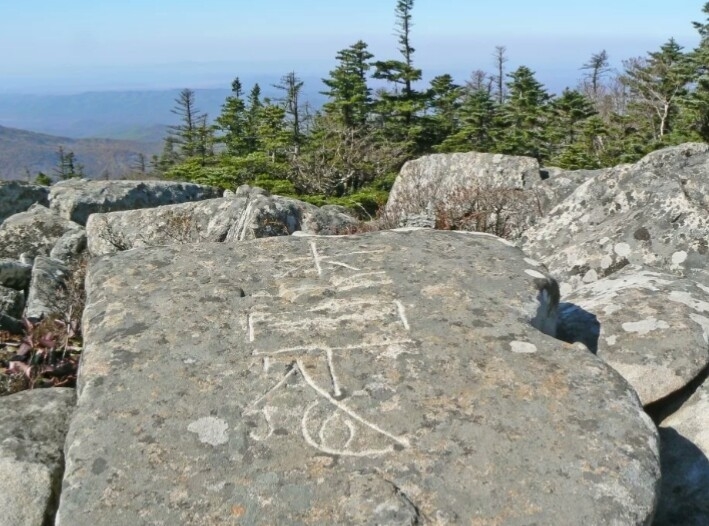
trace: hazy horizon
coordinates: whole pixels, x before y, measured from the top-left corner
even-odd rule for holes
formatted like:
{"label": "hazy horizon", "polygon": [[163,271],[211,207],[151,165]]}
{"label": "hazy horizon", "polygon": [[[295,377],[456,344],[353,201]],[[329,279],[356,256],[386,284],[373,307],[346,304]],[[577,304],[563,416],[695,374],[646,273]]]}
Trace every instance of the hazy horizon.
{"label": "hazy horizon", "polygon": [[[119,2],[29,0],[4,6],[0,26],[0,46],[12,51],[4,55],[2,93],[71,94],[92,91],[128,91],[185,88],[201,89],[228,88],[233,77],[274,77],[292,70],[311,82],[326,76],[335,65],[335,53],[362,38],[378,60],[397,58],[394,1],[362,0],[355,5],[335,4],[328,0],[312,0],[299,6],[290,0],[265,0],[256,5],[237,0],[205,0],[198,6],[186,0],[126,0]],[[481,6],[467,0],[417,0],[414,5],[412,39],[415,49],[414,61],[428,79],[440,73],[450,73],[460,84],[475,70],[494,71],[493,52],[496,45],[507,47],[508,72],[523,64],[531,68],[552,93],[576,86],[583,73],[580,69],[593,53],[606,49],[612,66],[620,70],[622,61],[655,50],[672,36],[688,50],[699,42],[691,21],[703,21],[702,1],[687,1],[670,9],[660,1],[626,2],[598,0],[593,5],[572,5],[560,0],[548,0],[541,5],[519,0],[509,0],[504,4]],[[322,87],[310,85],[310,92]]]}

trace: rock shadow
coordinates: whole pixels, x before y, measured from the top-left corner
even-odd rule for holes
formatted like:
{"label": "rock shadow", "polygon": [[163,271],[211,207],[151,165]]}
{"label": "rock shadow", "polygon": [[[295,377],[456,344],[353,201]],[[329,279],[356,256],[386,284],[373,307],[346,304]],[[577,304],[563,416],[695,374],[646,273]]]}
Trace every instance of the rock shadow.
{"label": "rock shadow", "polygon": [[601,325],[596,316],[592,313],[575,304],[567,302],[560,302],[558,308],[557,338],[568,343],[583,343],[593,354],[597,354]]}
{"label": "rock shadow", "polygon": [[706,526],[709,522],[709,458],[692,442],[678,432],[673,428],[659,428],[661,445],[660,452],[661,470],[660,495],[654,520],[651,526]]}

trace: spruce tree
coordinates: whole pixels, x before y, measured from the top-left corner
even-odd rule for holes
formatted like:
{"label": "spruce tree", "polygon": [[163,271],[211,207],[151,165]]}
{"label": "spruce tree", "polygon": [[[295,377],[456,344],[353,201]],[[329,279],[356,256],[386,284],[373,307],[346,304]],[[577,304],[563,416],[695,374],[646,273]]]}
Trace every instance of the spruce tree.
{"label": "spruce tree", "polygon": [[403,60],[375,61],[373,78],[384,80],[393,85],[393,89],[379,92],[379,98],[376,104],[376,111],[386,137],[405,144],[412,151],[417,151],[419,136],[422,130],[415,120],[424,107],[423,95],[413,89],[413,84],[422,79],[422,71],[413,66],[413,55],[415,51],[411,44],[411,37],[413,0],[398,0],[396,8],[396,32],[398,36],[399,50]]}
{"label": "spruce tree", "polygon": [[534,72],[525,66],[520,66],[517,70],[508,75],[511,80],[507,83],[508,93],[507,100],[500,112],[502,131],[499,141],[495,146],[495,150],[505,154],[530,156],[542,161],[548,158],[549,152],[549,146],[546,132],[549,119],[549,103],[551,97],[540,82],[535,79]]}
{"label": "spruce tree", "polygon": [[672,130],[674,120],[678,113],[680,99],[687,94],[687,87],[692,77],[691,64],[683,52],[681,47],[674,39],[670,39],[656,52],[650,52],[647,56],[624,61],[625,73],[620,79],[628,88],[631,99],[629,110],[636,118],[637,125],[646,131],[646,134],[656,140],[662,140],[665,135]]}
{"label": "spruce tree", "polygon": [[336,56],[338,63],[337,67],[330,72],[330,77],[322,81],[329,89],[321,93],[329,97],[328,102],[324,104],[323,109],[326,114],[337,119],[348,128],[356,128],[363,127],[368,121],[372,102],[371,91],[367,83],[367,74],[371,67],[369,61],[374,57],[368,50],[367,44],[360,40],[348,48],[338,52]]}
{"label": "spruce tree", "polygon": [[231,155],[238,156],[244,155],[249,152],[247,135],[248,133],[246,104],[243,99],[242,85],[238,76],[232,83],[232,90],[231,95],[227,97],[222,107],[221,113],[216,120],[217,128],[221,131],[222,135],[219,141],[225,144],[227,153]]}

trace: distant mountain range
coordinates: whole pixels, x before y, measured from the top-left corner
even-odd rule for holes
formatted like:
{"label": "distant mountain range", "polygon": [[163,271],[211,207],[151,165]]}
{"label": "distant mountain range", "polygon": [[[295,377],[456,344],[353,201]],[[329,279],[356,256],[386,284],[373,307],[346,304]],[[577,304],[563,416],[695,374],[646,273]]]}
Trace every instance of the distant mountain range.
{"label": "distant mountain range", "polygon": [[32,180],[40,171],[51,176],[58,161],[58,151],[60,147],[75,154],[76,162],[84,166],[84,172],[88,178],[100,178],[105,177],[118,178],[134,172],[141,153],[149,160],[155,154],[159,153],[162,147],[161,142],[147,142],[106,139],[78,139],[55,136],[0,126],[0,180],[27,179],[27,172]]}
{"label": "distant mountain range", "polygon": [[[32,179],[41,171],[50,175],[58,160],[59,146],[75,154],[77,162],[84,165],[87,176],[94,178],[102,177],[107,173],[112,177],[120,177],[130,173],[141,153],[148,158],[160,152],[168,126],[179,123],[179,118],[172,113],[180,89],[149,91],[109,91],[64,95],[37,95],[0,93],[0,179],[25,179],[28,170]],[[196,89],[195,94],[196,108],[213,119],[218,116],[230,89]],[[319,108],[326,98],[317,91],[322,86],[318,78],[307,78],[302,98],[315,109]],[[244,91],[248,93],[256,81],[262,86],[262,96],[275,99],[282,94],[271,85],[279,80],[275,78],[243,79]]]}
{"label": "distant mountain range", "polygon": [[[103,138],[159,142],[163,140],[167,126],[178,123],[178,117],[171,113],[180,89],[152,91],[115,91],[95,92],[67,95],[52,95],[0,94],[0,126],[4,126],[37,132],[74,138]],[[231,92],[226,89],[196,89],[195,96],[197,109],[213,119],[219,115],[226,98]],[[307,100],[314,108],[319,108],[326,98],[316,91],[323,88],[317,79],[307,79],[302,100]],[[261,84],[263,97],[276,98],[282,94],[269,84]],[[244,91],[248,93],[254,83],[244,82]]]}

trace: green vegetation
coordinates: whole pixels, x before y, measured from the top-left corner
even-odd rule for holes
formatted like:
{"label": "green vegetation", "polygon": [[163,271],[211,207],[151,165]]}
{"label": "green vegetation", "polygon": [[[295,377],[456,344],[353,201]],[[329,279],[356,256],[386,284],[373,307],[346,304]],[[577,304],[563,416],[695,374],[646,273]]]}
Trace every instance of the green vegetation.
{"label": "green vegetation", "polygon": [[[336,65],[323,81],[328,102],[316,113],[300,100],[303,82],[291,71],[275,87],[284,95],[277,100],[262,99],[260,86],[254,85],[246,97],[238,77],[213,126],[197,108],[193,91],[183,89],[173,110],[182,120],[167,136],[162,154],[153,158],[152,169],[158,175],[230,188],[247,183],[318,204],[341,204],[365,215],[375,213],[386,197],[396,173],[405,161],[426,153],[472,151],[534,156],[540,163],[569,169],[598,168],[635,161],[655,149],[686,141],[709,141],[709,1],[702,8],[708,22],[694,24],[702,39],[697,49],[687,52],[671,38],[658,50],[623,62],[623,72],[612,71],[606,51],[593,54],[581,68],[585,75],[575,89],[567,88],[559,95],[550,94],[526,65],[507,73],[506,47],[495,47],[495,72],[476,71],[465,85],[457,85],[449,74],[435,77],[426,90],[419,87],[423,72],[416,66],[412,36],[414,0],[397,0],[395,8],[396,32],[399,57],[377,61],[363,40],[335,53]],[[374,79],[385,85],[374,92],[369,82]]]}

